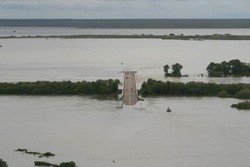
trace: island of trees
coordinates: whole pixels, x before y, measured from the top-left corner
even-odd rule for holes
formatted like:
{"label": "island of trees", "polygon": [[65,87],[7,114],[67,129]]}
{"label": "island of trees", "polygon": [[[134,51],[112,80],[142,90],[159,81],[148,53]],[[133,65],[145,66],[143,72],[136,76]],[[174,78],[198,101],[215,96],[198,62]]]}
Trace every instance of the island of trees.
{"label": "island of trees", "polygon": [[245,76],[250,76],[250,65],[246,63],[244,63],[237,59],[233,60],[231,60],[228,62],[224,61],[220,63],[216,63],[212,62],[208,65],[206,70],[207,70],[209,78],[210,77],[225,77],[232,76],[236,77]]}

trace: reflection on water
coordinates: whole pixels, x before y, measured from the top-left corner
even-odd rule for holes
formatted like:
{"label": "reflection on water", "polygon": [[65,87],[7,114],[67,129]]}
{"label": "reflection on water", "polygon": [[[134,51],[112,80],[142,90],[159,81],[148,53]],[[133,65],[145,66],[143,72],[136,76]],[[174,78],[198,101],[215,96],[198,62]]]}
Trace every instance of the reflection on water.
{"label": "reflection on water", "polygon": [[[46,39],[0,39],[0,43],[3,47],[0,50],[0,82],[34,81],[39,80],[70,80],[74,81],[81,80],[91,80],[115,78],[122,79],[122,70],[128,67],[138,70],[138,85],[149,78],[164,80],[179,81],[183,82],[196,81],[224,83],[236,83],[241,82],[246,83],[250,82],[250,78],[217,78],[193,77],[206,72],[206,67],[212,61],[217,62],[226,61],[237,58],[244,62],[250,62],[250,41],[179,41],[173,40],[173,41],[153,39]],[[177,62],[183,65],[183,74],[189,74],[190,77],[178,79],[176,78],[164,78],[163,67],[166,64],[172,65]]]}
{"label": "reflection on water", "polygon": [[[147,167],[158,166],[224,166],[230,167],[241,166],[247,166],[250,162],[248,157],[250,153],[250,126],[249,122],[250,118],[250,113],[246,111],[240,111],[230,108],[231,104],[239,101],[235,99],[205,98],[146,98],[141,106],[130,107],[126,106],[122,109],[116,109],[117,101],[98,100],[86,97],[74,96],[56,96],[52,97],[44,96],[0,96],[0,120],[1,124],[0,129],[0,153],[1,157],[8,161],[10,166],[15,166],[24,167],[31,166],[35,160],[43,160],[32,156],[20,154],[12,150],[21,147],[36,151],[43,152],[50,151],[56,154],[55,158],[44,159],[47,161],[54,162],[58,162],[74,160],[80,166],[103,167],[110,167],[115,159],[115,165],[122,167],[132,166],[131,167],[143,166]],[[171,108],[173,112],[169,113],[166,112],[167,107]]]}

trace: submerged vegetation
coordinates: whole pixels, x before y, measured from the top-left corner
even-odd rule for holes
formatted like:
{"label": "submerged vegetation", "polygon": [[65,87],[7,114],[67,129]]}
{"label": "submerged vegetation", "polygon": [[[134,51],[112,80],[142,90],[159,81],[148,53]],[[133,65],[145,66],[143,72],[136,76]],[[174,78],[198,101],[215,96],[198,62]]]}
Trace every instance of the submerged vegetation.
{"label": "submerged vegetation", "polygon": [[[250,84],[217,84],[213,83],[193,82],[184,83],[176,82],[168,82],[158,81],[151,79],[147,80],[149,81],[143,83],[140,92],[141,95],[146,96],[207,96],[228,97],[233,97],[240,98],[240,97],[248,99],[250,98],[250,94],[248,94],[248,90],[250,89]],[[239,94],[243,94],[244,91],[244,96],[239,96]]]}
{"label": "submerged vegetation", "polygon": [[4,39],[21,38],[53,38],[72,39],[78,39],[97,38],[101,39],[114,38],[121,38],[134,39],[132,38],[139,39],[154,39],[173,40],[194,40],[198,41],[207,40],[250,40],[250,35],[239,35],[223,34],[203,35],[182,35],[184,34],[178,35],[173,34],[165,35],[161,35],[145,34],[125,35],[99,35],[87,34],[85,35],[57,35],[43,36],[39,35],[35,36],[10,36],[0,37],[0,39]]}
{"label": "submerged vegetation", "polygon": [[242,102],[237,104],[234,104],[230,107],[235,108],[241,110],[250,110],[250,102],[248,101],[244,101],[246,102]]}
{"label": "submerged vegetation", "polygon": [[14,151],[25,153],[23,154],[27,154],[36,155],[40,157],[38,158],[49,157],[54,156],[56,155],[50,152],[43,153],[37,152],[29,151],[26,149],[20,149],[20,148]]}
{"label": "submerged vegetation", "polygon": [[165,65],[164,68],[165,76],[168,77],[181,77],[182,76],[181,71],[181,70],[183,67],[181,64],[177,63],[175,64],[173,64],[172,67],[172,71],[173,72],[169,73],[169,67],[170,69],[169,65]]}
{"label": "submerged vegetation", "polygon": [[60,165],[56,164],[55,164],[47,162],[39,161],[35,161],[34,164],[35,166],[50,167],[77,167],[75,163],[76,162],[70,161],[72,162],[65,162],[58,164]]}
{"label": "submerged vegetation", "polygon": [[98,95],[117,94],[118,92],[118,86],[120,82],[119,80],[115,80],[109,79],[111,80],[99,80],[91,82],[84,81],[78,82],[65,81],[59,82],[40,81],[34,82],[30,82],[8,83],[0,83],[0,94],[17,95],[82,95],[80,94],[87,95]]}
{"label": "submerged vegetation", "polygon": [[1,159],[0,160],[0,167],[8,167],[8,166],[7,162],[6,162]]}
{"label": "submerged vegetation", "polygon": [[237,59],[233,60],[231,60],[228,62],[224,61],[220,63],[217,63],[211,62],[208,66],[206,70],[207,70],[209,78],[210,77],[223,77],[234,76],[238,77],[245,76],[250,76],[250,65],[246,63],[244,63]]}

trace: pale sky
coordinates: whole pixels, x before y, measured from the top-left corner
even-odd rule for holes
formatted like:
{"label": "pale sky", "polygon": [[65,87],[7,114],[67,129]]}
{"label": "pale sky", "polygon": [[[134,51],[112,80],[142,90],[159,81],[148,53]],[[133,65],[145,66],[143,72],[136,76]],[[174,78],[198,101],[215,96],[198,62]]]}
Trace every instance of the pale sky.
{"label": "pale sky", "polygon": [[0,0],[0,18],[71,18],[80,19],[109,18],[250,18],[250,0]]}

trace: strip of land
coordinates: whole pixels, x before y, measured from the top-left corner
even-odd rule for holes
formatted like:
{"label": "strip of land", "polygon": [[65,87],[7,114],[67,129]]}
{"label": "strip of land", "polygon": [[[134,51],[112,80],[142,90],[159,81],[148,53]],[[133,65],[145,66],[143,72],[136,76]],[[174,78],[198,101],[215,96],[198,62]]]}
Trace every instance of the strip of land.
{"label": "strip of land", "polygon": [[193,40],[197,41],[210,40],[250,40],[250,35],[239,35],[223,34],[203,35],[182,35],[184,34],[178,35],[173,34],[165,35],[154,35],[150,34],[126,35],[94,35],[88,34],[90,35],[85,34],[87,35],[57,35],[43,36],[39,35],[35,36],[8,36],[0,37],[0,39],[13,39],[32,38],[40,38],[51,39],[55,38],[64,39],[153,39],[172,40]]}
{"label": "strip of land", "polygon": [[155,96],[153,97],[160,96],[200,96],[209,97],[207,96],[216,97],[223,97],[225,98],[230,97],[242,99],[250,99],[250,84],[245,84],[241,83],[237,84],[217,84],[213,83],[193,82],[184,83],[178,82],[166,82],[149,79],[148,81],[143,83],[140,90],[140,94],[143,96]]}
{"label": "strip of land", "polygon": [[[122,92],[119,89],[120,80],[109,80],[99,80],[91,82],[84,81],[78,82],[65,81],[59,82],[40,81],[34,82],[5,83],[0,83],[0,95],[106,95],[110,97],[116,95]],[[205,97],[222,97],[226,98],[229,97],[243,99],[250,99],[250,84],[245,84],[241,83],[237,84],[217,84],[213,83],[193,82],[184,83],[178,82],[166,82],[150,79],[143,83],[139,92],[140,95],[145,97],[154,96],[152,97],[169,96],[182,96]]]}
{"label": "strip of land", "polygon": [[8,83],[0,83],[0,95],[54,95],[109,95],[118,94],[118,86],[120,82],[119,80],[115,80],[109,79],[111,80],[99,80],[91,82],[84,81],[78,82],[65,81],[57,82],[42,81],[32,82],[28,82]]}

